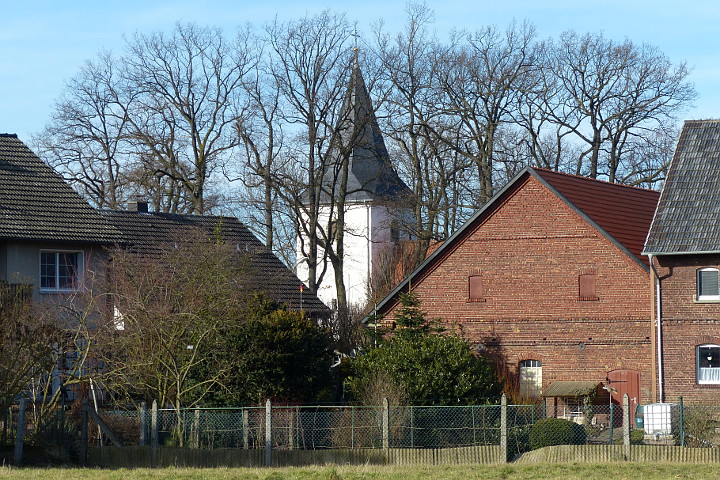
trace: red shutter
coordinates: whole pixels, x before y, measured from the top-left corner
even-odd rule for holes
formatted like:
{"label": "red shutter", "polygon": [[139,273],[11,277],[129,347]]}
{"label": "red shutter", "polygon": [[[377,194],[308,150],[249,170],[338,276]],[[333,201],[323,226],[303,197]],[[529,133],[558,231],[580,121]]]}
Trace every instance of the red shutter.
{"label": "red shutter", "polygon": [[596,288],[596,275],[592,274],[584,274],[579,276],[579,300],[598,300]]}
{"label": "red shutter", "polygon": [[484,301],[484,294],[482,286],[482,276],[469,276],[469,301]]}

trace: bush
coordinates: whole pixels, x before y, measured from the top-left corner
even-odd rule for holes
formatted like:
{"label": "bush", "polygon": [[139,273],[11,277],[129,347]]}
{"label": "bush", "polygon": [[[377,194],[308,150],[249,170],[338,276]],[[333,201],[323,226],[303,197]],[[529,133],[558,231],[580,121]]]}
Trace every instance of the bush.
{"label": "bush", "polygon": [[584,445],[586,442],[586,434],[583,426],[568,420],[552,418],[538,420],[531,428],[529,436],[529,445],[531,450],[553,445]]}
{"label": "bush", "polygon": [[531,426],[529,424],[512,428],[508,430],[508,450],[510,458],[528,451],[530,450],[529,443],[529,434]]}

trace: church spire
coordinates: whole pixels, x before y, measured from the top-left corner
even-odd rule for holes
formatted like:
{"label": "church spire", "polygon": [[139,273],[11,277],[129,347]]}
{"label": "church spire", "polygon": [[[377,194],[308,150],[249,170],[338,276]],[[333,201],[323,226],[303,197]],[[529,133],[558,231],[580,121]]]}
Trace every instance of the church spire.
{"label": "church spire", "polygon": [[347,201],[379,200],[395,200],[398,196],[409,194],[409,189],[399,177],[392,165],[374,111],[372,103],[359,66],[359,48],[355,46],[348,89],[339,118],[338,133],[329,153],[329,161],[340,163],[346,154],[349,164],[347,192]]}

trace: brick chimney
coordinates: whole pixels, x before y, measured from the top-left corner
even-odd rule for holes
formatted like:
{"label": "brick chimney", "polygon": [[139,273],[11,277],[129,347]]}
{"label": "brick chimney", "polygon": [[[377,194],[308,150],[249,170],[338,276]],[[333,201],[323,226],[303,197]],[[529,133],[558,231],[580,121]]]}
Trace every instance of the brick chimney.
{"label": "brick chimney", "polygon": [[148,213],[148,204],[146,201],[142,201],[136,200],[138,201],[132,201],[128,202],[128,211],[142,213]]}

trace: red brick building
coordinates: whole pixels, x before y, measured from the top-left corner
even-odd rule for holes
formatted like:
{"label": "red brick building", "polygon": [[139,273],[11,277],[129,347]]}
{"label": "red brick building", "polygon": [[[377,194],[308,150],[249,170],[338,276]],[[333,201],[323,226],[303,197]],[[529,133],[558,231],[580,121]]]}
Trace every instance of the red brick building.
{"label": "red brick building", "polygon": [[647,240],[644,251],[652,260],[652,275],[655,286],[654,311],[657,345],[655,352],[657,367],[658,401],[676,401],[680,395],[688,403],[716,404],[720,398],[720,292],[718,288],[718,273],[720,269],[720,120],[687,121],[682,131]]}
{"label": "red brick building", "polygon": [[634,403],[651,401],[653,373],[652,353],[651,292],[647,257],[641,256],[642,247],[659,196],[657,192],[598,181],[539,169],[527,168],[518,175],[379,304],[378,309],[388,322],[393,318],[399,295],[410,288],[418,294],[428,318],[441,318],[443,324],[460,332],[479,352],[492,358],[506,378],[509,391],[517,397],[540,396],[552,383],[560,381],[610,382],[617,391],[616,398],[627,392]]}

